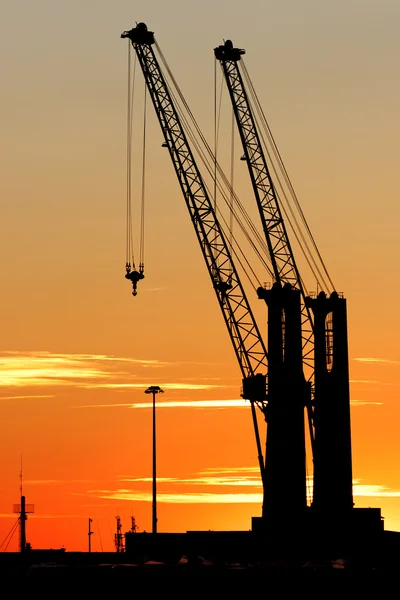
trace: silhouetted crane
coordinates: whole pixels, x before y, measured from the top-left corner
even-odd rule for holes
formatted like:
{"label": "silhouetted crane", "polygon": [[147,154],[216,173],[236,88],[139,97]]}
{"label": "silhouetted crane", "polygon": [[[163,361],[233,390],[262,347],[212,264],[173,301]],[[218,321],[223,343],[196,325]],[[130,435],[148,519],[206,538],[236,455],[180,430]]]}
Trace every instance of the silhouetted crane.
{"label": "silhouetted crane", "polygon": [[154,33],[148,30],[144,23],[139,23],[136,27],[123,33],[121,37],[130,39],[134,48],[164,136],[164,142],[169,151],[175,170],[203,255],[222,314],[243,376],[243,397],[250,401],[257,446],[258,457],[262,480],[264,476],[264,461],[257,421],[255,405],[264,406],[266,402],[267,351],[232,258],[229,246],[216,216],[214,208],[188,142],[178,114],[153,49],[155,42]]}
{"label": "silhouetted crane", "polygon": [[[285,224],[276,188],[272,179],[262,141],[250,99],[266,127],[266,134],[270,132],[250,79],[241,58],[245,53],[244,49],[235,48],[230,40],[214,49],[215,58],[220,62],[229,93],[250,177],[270,257],[274,279],[271,289],[258,288],[258,294],[268,305],[268,424],[265,477],[267,484],[275,493],[267,495],[265,509],[272,516],[296,511],[301,512],[306,505],[306,492],[304,406],[308,412],[314,463],[314,484],[313,507],[326,511],[343,511],[353,506],[349,379],[347,337],[346,300],[337,294],[299,206],[297,207],[306,232],[310,235],[316,260],[306,243],[305,237],[301,232],[297,239],[304,244],[303,250],[316,280],[332,290],[329,299],[323,291],[314,299],[306,293],[296,262]],[[273,150],[294,198],[298,202],[285,169],[272,137]]]}

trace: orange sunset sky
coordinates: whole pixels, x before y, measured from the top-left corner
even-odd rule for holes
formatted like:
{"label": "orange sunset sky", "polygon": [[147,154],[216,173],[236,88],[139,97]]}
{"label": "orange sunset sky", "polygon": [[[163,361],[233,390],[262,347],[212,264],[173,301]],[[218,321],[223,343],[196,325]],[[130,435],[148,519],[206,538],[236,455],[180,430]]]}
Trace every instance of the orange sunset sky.
{"label": "orange sunset sky", "polygon": [[[381,507],[387,529],[400,530],[399,280],[399,209],[398,144],[400,137],[399,105],[400,5],[396,0],[314,0],[189,2],[185,0],[86,0],[18,2],[5,1],[0,42],[1,80],[1,200],[0,239],[2,264],[0,367],[0,550],[18,550],[18,536],[3,544],[16,520],[12,504],[18,503],[22,455],[24,493],[36,512],[27,521],[27,538],[34,548],[87,549],[87,519],[93,518],[92,551],[114,550],[115,517],[119,514],[125,532],[133,514],[140,531],[151,529],[151,397],[143,393],[149,385],[160,385],[165,393],[158,397],[158,530],[162,532],[196,529],[250,529],[252,516],[260,515],[262,498],[250,409],[240,398],[241,375],[178,184],[152,109],[148,111],[145,276],[134,299],[125,272],[127,40],[120,40],[120,33],[143,20],[154,34],[197,120],[211,143],[213,134],[214,48],[228,38],[246,51],[246,65],[320,251],[337,290],[344,293],[348,304],[354,492],[355,507]],[[237,143],[236,179],[244,204],[254,204]],[[265,309],[256,304],[257,319],[265,332]],[[141,168],[133,165],[136,196]]]}

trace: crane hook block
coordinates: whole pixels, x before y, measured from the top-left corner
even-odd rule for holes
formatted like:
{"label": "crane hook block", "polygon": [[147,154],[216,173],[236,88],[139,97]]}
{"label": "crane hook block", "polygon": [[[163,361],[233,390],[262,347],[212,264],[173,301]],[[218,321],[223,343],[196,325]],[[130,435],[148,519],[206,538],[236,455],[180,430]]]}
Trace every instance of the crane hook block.
{"label": "crane hook block", "polygon": [[138,281],[144,278],[144,276],[143,272],[139,272],[139,271],[134,270],[126,273],[125,278],[131,281],[132,283],[133,288],[132,295],[135,296],[137,295],[137,285]]}

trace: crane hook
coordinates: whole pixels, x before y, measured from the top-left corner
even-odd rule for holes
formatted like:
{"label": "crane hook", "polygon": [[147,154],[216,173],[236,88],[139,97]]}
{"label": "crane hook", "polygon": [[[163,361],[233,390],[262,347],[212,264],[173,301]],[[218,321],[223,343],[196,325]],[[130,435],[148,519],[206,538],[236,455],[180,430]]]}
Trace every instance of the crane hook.
{"label": "crane hook", "polygon": [[131,281],[132,283],[133,288],[132,295],[135,296],[137,295],[137,285],[138,281],[144,278],[143,267],[143,265],[140,265],[139,271],[135,270],[131,271],[130,266],[131,265],[127,265],[125,278]]}

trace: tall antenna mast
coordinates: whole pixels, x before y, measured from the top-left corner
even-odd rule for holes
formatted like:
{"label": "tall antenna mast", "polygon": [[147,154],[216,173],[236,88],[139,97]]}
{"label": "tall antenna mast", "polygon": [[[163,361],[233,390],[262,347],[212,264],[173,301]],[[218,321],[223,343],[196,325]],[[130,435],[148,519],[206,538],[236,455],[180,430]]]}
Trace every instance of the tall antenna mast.
{"label": "tall antenna mast", "polygon": [[138,526],[136,524],[135,518],[132,514],[131,519],[131,531],[132,533],[136,533],[138,529]]}
{"label": "tall antenna mast", "polygon": [[116,533],[114,536],[116,551],[118,553],[124,552],[125,550],[123,537],[121,520],[119,516],[116,516]]}
{"label": "tall antenna mast", "polygon": [[20,483],[20,504],[15,504],[13,510],[14,513],[19,513],[20,539],[20,552],[22,553],[26,551],[30,546],[26,541],[26,527],[27,513],[34,513],[34,504],[29,504],[27,505],[25,501],[25,497],[23,494],[23,485],[22,454],[21,456]]}

